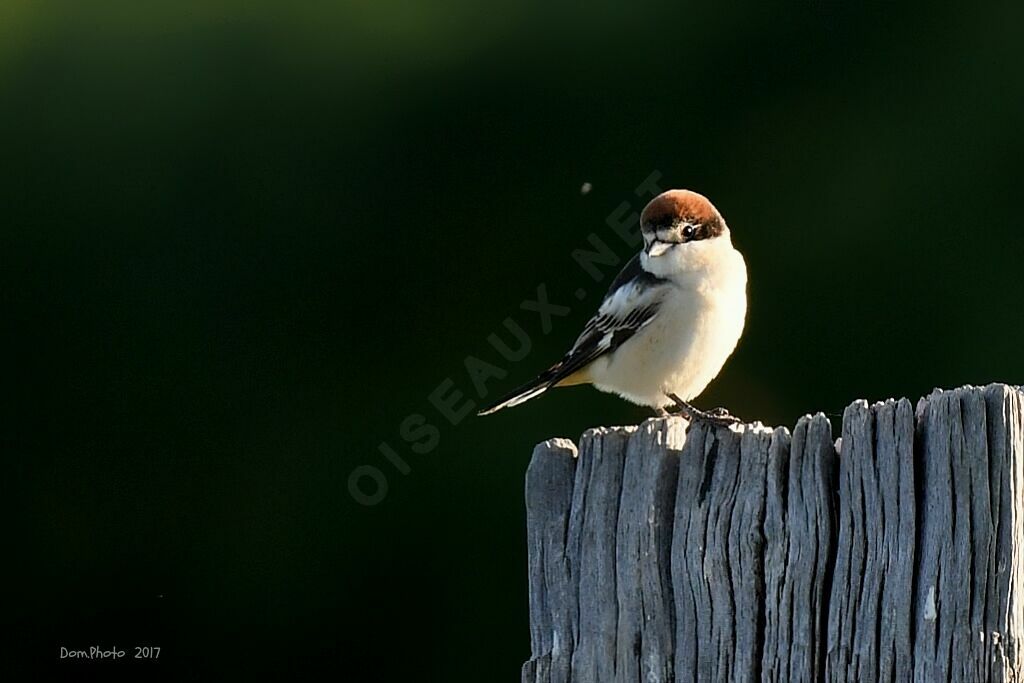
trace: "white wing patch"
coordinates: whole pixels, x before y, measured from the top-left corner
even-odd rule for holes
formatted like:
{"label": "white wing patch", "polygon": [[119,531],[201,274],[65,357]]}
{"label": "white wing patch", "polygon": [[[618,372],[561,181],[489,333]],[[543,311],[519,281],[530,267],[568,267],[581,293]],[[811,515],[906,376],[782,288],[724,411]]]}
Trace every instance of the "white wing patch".
{"label": "white wing patch", "polygon": [[602,303],[597,314],[587,324],[563,362],[567,361],[576,354],[587,350],[598,351],[600,355],[616,347],[638,331],[653,321],[666,293],[666,284],[649,284],[644,281],[632,280],[617,289]]}
{"label": "white wing patch", "polygon": [[590,319],[570,350],[562,359],[530,382],[520,387],[479,413],[488,414],[509,406],[514,406],[536,397],[602,356],[613,351],[636,333],[654,320],[671,284],[642,270],[638,254],[627,265],[612,284],[596,315]]}

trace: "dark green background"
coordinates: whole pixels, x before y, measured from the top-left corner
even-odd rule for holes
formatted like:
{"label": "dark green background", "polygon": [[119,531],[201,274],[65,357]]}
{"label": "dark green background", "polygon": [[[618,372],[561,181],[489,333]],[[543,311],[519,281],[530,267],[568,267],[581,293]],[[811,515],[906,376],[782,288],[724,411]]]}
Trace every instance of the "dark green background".
{"label": "dark green background", "polygon": [[[628,256],[604,220],[655,169],[666,185],[699,189],[720,207],[748,261],[751,285],[747,331],[733,359],[700,402],[768,423],[791,425],[804,412],[839,413],[853,398],[917,397],[937,386],[1024,379],[1021,189],[1024,45],[1019,2],[849,7],[837,2],[714,4],[402,2],[329,3],[60,3],[11,0],[0,11],[0,88],[3,338],[2,444],[12,503],[5,616],[17,629],[4,669],[206,678],[234,671],[294,676],[325,666],[351,681],[510,681],[528,654],[522,478],[534,442],[598,425],[637,422],[646,411],[587,388],[566,389],[514,410],[452,426],[426,400],[445,378],[472,395],[462,361],[472,354],[509,370],[492,391],[511,389],[560,355],[599,301],[600,289],[569,257],[594,232]],[[161,645],[159,664],[58,662],[58,647]],[[510,366],[485,343],[507,315],[519,321],[534,341],[529,357]],[[383,503],[363,508],[348,495],[348,473],[360,463],[380,467],[391,485]],[[540,284],[573,312],[544,336],[535,315],[518,309]],[[429,454],[414,454],[399,436],[399,424],[415,412],[440,428],[440,444]],[[413,470],[401,476],[376,449],[392,443]]]}

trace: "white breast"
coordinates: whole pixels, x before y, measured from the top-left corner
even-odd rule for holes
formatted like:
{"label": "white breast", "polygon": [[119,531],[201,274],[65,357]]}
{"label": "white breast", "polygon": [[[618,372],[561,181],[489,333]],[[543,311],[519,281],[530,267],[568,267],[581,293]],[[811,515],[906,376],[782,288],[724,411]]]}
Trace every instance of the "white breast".
{"label": "white breast", "polygon": [[662,305],[655,319],[610,355],[596,360],[588,373],[595,386],[604,391],[616,393],[635,403],[661,408],[672,403],[664,394],[672,392],[687,401],[699,395],[718,373],[734,349],[743,330],[746,311],[746,268],[742,257],[726,237],[707,244],[695,243],[676,248],[675,263],[659,262],[675,288]]}

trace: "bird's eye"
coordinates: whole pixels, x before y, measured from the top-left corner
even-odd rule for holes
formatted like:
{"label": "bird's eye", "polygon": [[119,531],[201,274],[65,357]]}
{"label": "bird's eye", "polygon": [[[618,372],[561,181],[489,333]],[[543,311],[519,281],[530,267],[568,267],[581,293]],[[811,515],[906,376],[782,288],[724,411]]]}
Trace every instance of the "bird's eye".
{"label": "bird's eye", "polygon": [[682,232],[683,237],[688,240],[693,238],[696,231],[694,227],[695,226],[687,225]]}

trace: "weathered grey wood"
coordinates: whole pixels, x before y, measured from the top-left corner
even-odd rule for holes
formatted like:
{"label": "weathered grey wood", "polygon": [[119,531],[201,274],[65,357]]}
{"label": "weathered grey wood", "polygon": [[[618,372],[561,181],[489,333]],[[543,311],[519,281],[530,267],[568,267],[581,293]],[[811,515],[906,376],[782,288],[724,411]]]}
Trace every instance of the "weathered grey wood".
{"label": "weathered grey wood", "polygon": [[866,401],[855,401],[844,413],[838,481],[837,544],[829,614],[827,680],[908,680],[911,672],[910,610],[909,603],[912,592],[915,533],[914,455],[913,447],[914,415],[909,401],[889,401],[868,406]]}
{"label": "weathered grey wood", "polygon": [[918,404],[918,433],[921,444],[922,462],[920,557],[915,603],[914,679],[918,681],[947,680],[953,681],[1018,680],[1021,674],[1020,639],[1023,635],[1019,603],[1024,594],[1015,594],[1024,575],[1021,559],[1024,506],[1021,471],[1024,451],[1024,416],[1020,391],[997,385],[985,388],[933,393]]}
{"label": "weathered grey wood", "polygon": [[601,428],[588,431],[582,435],[572,504],[567,552],[571,577],[578,589],[573,652],[571,662],[571,681],[582,683],[614,680],[617,627],[617,605],[615,556],[618,515],[627,442],[635,428]]}
{"label": "weathered grey wood", "polygon": [[835,458],[830,423],[823,414],[800,418],[791,437],[784,428],[775,429],[769,455],[765,525],[766,553],[764,653],[762,659],[762,680],[781,683],[819,680],[824,667],[825,633],[824,606],[830,597],[827,591],[835,542],[833,536]]}
{"label": "weathered grey wood", "polygon": [[[724,552],[721,547],[729,541],[709,518],[713,512],[707,499],[713,488],[715,504],[721,505],[735,490],[738,473],[738,435],[730,434],[721,443],[709,435],[703,426],[694,425],[688,436],[683,452],[679,475],[672,555],[672,570],[676,620],[676,644],[675,648],[677,680],[713,679],[716,674],[723,675],[731,670],[729,663],[719,663],[721,626],[716,627],[711,609],[713,586],[705,579],[709,570],[718,580],[714,585],[724,588],[728,574],[722,566]],[[715,508],[715,517],[731,515],[731,506],[723,510]],[[724,450],[728,456],[728,467],[721,466],[718,459]],[[722,610],[720,616],[732,619],[732,610]],[[705,563],[705,554],[711,555]]]}
{"label": "weathered grey wood", "polygon": [[739,681],[756,680],[760,670],[760,639],[763,599],[763,522],[768,450],[772,434],[766,429],[752,428],[741,432],[695,425],[690,431],[681,458],[672,553],[672,566],[676,611],[676,681],[728,680]]}
{"label": "weathered grey wood", "polygon": [[987,588],[986,632],[985,643],[989,656],[990,676],[993,681],[1019,680],[1024,663],[1022,635],[1024,631],[1024,596],[1019,593],[1024,583],[1024,545],[1021,541],[1021,526],[1024,522],[1024,447],[1024,392],[1002,385],[989,385],[985,390],[987,423],[989,438],[991,505],[996,526],[995,547],[991,557]]}
{"label": "weathered grey wood", "polygon": [[617,629],[616,676],[618,680],[673,681],[673,616],[670,559],[679,453],[685,440],[685,429],[682,421],[648,420],[631,436],[627,448],[622,490],[636,493],[621,496],[616,541],[616,565],[618,624]]}
{"label": "weathered grey wood", "polygon": [[652,419],[637,427],[595,429],[583,435],[577,459],[570,443],[560,439],[537,446],[527,476],[527,495],[532,657],[523,667],[523,682],[576,681],[1011,681],[1024,677],[1024,593],[1017,595],[1024,573],[1024,392],[1005,385],[936,392],[919,402],[916,413],[907,400],[853,404],[845,411],[838,454],[828,420],[822,415],[801,418],[793,432],[750,425],[728,429],[686,424],[681,418]]}
{"label": "weathered grey wood", "polygon": [[[577,451],[575,445],[567,439],[554,439],[541,443],[536,447],[526,475],[526,491],[529,576],[530,580],[531,648],[533,657],[523,669],[522,683],[546,682],[550,680],[567,681],[572,648],[565,645],[572,641],[572,624],[569,606],[576,603],[575,596],[569,597],[575,588],[570,581],[566,547],[569,517],[572,503]],[[552,678],[552,671],[560,674],[562,678]]]}

